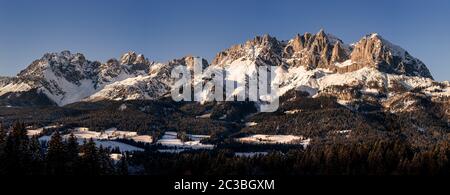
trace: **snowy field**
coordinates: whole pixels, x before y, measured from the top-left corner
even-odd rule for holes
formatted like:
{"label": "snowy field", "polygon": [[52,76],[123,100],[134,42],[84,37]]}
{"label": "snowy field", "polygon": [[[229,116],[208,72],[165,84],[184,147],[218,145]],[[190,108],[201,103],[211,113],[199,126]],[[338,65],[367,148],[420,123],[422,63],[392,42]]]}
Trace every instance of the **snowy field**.
{"label": "snowy field", "polygon": [[160,152],[179,152],[184,150],[182,149],[192,149],[196,150],[201,149],[212,149],[216,146],[213,145],[200,143],[201,140],[205,139],[210,137],[211,136],[203,135],[192,135],[188,134],[187,136],[193,141],[189,141],[183,142],[181,140],[177,138],[177,132],[165,132],[164,136],[159,140],[158,140],[157,144],[160,144],[167,147],[174,148],[174,150],[160,150]]}
{"label": "snowy field", "polygon": [[283,112],[286,114],[295,114],[303,111],[299,109],[294,109],[296,110],[291,110]]}
{"label": "snowy field", "polygon": [[244,125],[247,127],[250,127],[258,125],[258,123],[254,122],[248,122]]}
{"label": "snowy field", "polygon": [[305,139],[305,138],[301,136],[289,135],[268,135],[259,134],[255,135],[252,135],[245,137],[235,139],[239,142],[244,143],[266,144],[294,144],[303,145],[304,147],[308,146],[311,140],[309,139]]}
{"label": "snowy field", "polygon": [[39,129],[35,129],[27,130],[27,136],[30,137],[36,136],[40,135],[43,131],[43,128],[37,128]]}
{"label": "snowy field", "polygon": [[36,136],[38,136],[42,134],[44,130],[49,129],[54,129],[62,126],[60,125],[50,125],[52,126],[47,126],[39,128],[35,128],[31,127],[32,126],[26,128],[27,130],[27,136],[31,137]]}
{"label": "snowy field", "polygon": [[[133,140],[137,142],[146,143],[152,143],[153,141],[152,137],[147,135],[139,135],[135,132],[129,131],[120,131],[116,129],[118,128],[111,128],[106,130],[102,132],[98,132],[90,131],[88,128],[80,127],[72,130],[72,134],[79,139],[86,139],[105,140],[126,139]],[[65,139],[66,138],[70,135],[65,135]]]}
{"label": "snowy field", "polygon": [[[101,147],[106,148],[114,149],[118,148],[122,152],[129,152],[140,151],[144,151],[144,149],[127,144],[116,141],[104,140],[99,140],[93,139],[97,147],[103,146]],[[41,142],[49,142],[51,138],[51,136],[43,136],[39,138],[40,143]],[[83,144],[86,140],[87,139],[78,138],[77,140],[79,144]],[[66,138],[67,138],[67,136],[63,136]]]}
{"label": "snowy field", "polygon": [[110,158],[114,161],[117,162],[121,160],[119,159],[121,159],[123,155],[122,154],[118,154],[114,153],[112,154],[110,154]]}
{"label": "snowy field", "polygon": [[[147,135],[139,135],[135,132],[127,131],[120,131],[115,128],[111,128],[101,132],[90,131],[89,128],[82,127],[78,127],[71,130],[71,131],[77,139],[81,145],[86,140],[93,139],[97,147],[111,148],[112,149],[119,148],[121,152],[143,151],[143,149],[138,147],[116,141],[116,139],[124,139],[133,140],[137,142],[144,143],[153,143],[152,137]],[[182,152],[187,150],[214,149],[214,145],[199,143],[204,139],[211,137],[207,135],[195,135],[189,134],[187,135],[191,141],[182,142],[181,140],[177,138],[177,132],[166,132],[165,135],[156,143],[169,148],[158,150],[161,152],[173,153],[177,153]],[[40,128],[35,130],[29,130],[27,134],[39,135],[42,131]],[[42,136],[38,140],[48,142],[51,138],[51,136]],[[68,139],[71,134],[62,135],[64,139]]]}
{"label": "snowy field", "polygon": [[[97,147],[101,146],[105,148],[116,149],[114,148],[119,148],[121,152],[145,151],[143,149],[138,147],[132,146],[128,144],[123,143],[113,140],[120,139],[124,139],[133,140],[137,142],[143,143],[147,143],[151,144],[153,141],[152,137],[147,135],[139,135],[135,132],[127,131],[120,131],[115,128],[111,128],[106,130],[102,132],[98,132],[90,131],[89,128],[83,127],[78,127],[71,130],[70,132],[73,133],[79,143],[79,144],[83,144],[85,140],[93,139]],[[45,127],[43,128],[35,129],[31,129],[27,131],[28,136],[40,135]],[[39,138],[40,141],[47,142],[51,140],[51,136],[43,136]],[[68,139],[71,134],[62,135],[64,139]]]}
{"label": "snowy field", "polygon": [[[118,148],[123,152],[142,151],[144,149],[116,141],[118,139],[122,139],[133,140],[137,142],[152,144],[153,140],[151,136],[145,135],[139,135],[135,132],[127,131],[121,131],[116,128],[111,128],[101,132],[90,131],[89,128],[83,127],[78,127],[69,131],[75,135],[81,145],[86,140],[93,139],[95,143],[98,147],[110,148],[113,149]],[[167,131],[156,143],[166,148],[163,149],[159,149],[158,152],[169,153],[178,153],[190,150],[211,150],[215,148],[215,145],[211,144],[204,144],[200,141],[211,137],[207,135],[199,135],[187,134],[189,141],[184,142],[178,138],[177,132]],[[242,143],[265,144],[289,144],[300,145],[306,148],[310,143],[311,139],[307,139],[302,136],[288,135],[268,135],[258,134],[235,139]],[[28,136],[41,135],[44,129],[45,128],[40,128],[38,129],[32,129],[28,130]],[[251,153],[236,153],[235,156],[244,156],[265,155],[265,152],[256,152]],[[52,136],[42,136],[38,140],[48,142]],[[71,134],[65,134],[62,138],[68,139]],[[248,126],[256,125],[256,123],[249,123]]]}
{"label": "snowy field", "polygon": [[94,141],[97,147],[103,146],[101,147],[106,148],[110,148],[112,149],[119,148],[121,152],[131,152],[140,151],[144,151],[144,149],[133,146],[119,142],[115,141],[114,141],[96,140]]}
{"label": "snowy field", "polygon": [[196,118],[204,118],[202,119],[210,118],[211,117],[211,113],[207,113],[209,114],[199,115],[201,116],[196,116]]}

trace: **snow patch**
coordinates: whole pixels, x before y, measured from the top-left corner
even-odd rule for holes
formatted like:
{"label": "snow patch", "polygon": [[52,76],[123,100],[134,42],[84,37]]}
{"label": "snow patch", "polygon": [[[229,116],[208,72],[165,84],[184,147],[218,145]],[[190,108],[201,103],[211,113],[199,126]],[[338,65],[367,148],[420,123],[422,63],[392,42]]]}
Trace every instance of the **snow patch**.
{"label": "snow patch", "polygon": [[[81,127],[72,130],[71,133],[73,133],[76,138],[80,139],[84,139],[105,140],[109,140],[124,139],[133,140],[137,142],[146,143],[152,143],[153,141],[152,137],[148,135],[138,135],[137,132],[127,131],[120,131],[116,129],[118,128],[112,128],[108,129],[103,132],[98,132],[90,131],[89,128]],[[69,135],[65,135],[65,138],[68,138]]]}
{"label": "snow patch", "polygon": [[97,147],[103,146],[101,147],[105,148],[109,148],[111,149],[120,148],[118,149],[122,152],[133,152],[137,151],[141,152],[145,150],[144,149],[133,146],[115,141],[114,141],[95,140],[94,141]]}
{"label": "snow patch", "polygon": [[298,113],[302,111],[303,110],[297,109],[293,110],[291,110],[283,112],[286,114],[290,114],[289,115]]}
{"label": "snow patch", "polygon": [[112,153],[111,155],[110,153],[110,157],[113,161],[117,162],[120,161],[123,156],[124,155],[120,154]]}
{"label": "snow patch", "polygon": [[188,141],[184,142],[177,137],[177,132],[165,132],[165,133],[161,139],[157,141],[157,144],[162,144],[160,145],[176,149],[195,149],[193,150],[202,149],[207,149],[209,150],[214,148],[215,146],[213,145],[200,143],[202,139],[208,138],[211,136],[203,135],[192,135],[188,134],[187,136],[193,141]]}
{"label": "snow patch", "polygon": [[210,118],[211,117],[211,113],[207,113],[209,114],[205,114],[200,116],[196,116],[196,118],[203,118],[201,119]]}
{"label": "snow patch", "polygon": [[340,67],[344,67],[353,65],[355,63],[351,60],[348,60],[341,63],[335,63],[335,66]]}
{"label": "snow patch", "polygon": [[238,142],[247,143],[266,144],[297,144],[301,143],[305,140],[306,140],[303,136],[285,135],[268,135],[258,134],[256,135],[251,135],[246,137],[238,138],[237,140]]}
{"label": "snow patch", "polygon": [[123,111],[127,109],[127,106],[124,104],[123,104],[119,107],[119,111]]}
{"label": "snow patch", "polygon": [[27,136],[30,137],[37,136],[41,134],[42,134],[42,133],[44,129],[43,128],[39,128],[37,129],[27,130]]}
{"label": "snow patch", "polygon": [[248,122],[244,125],[247,127],[250,127],[255,126],[259,123],[253,122]]}

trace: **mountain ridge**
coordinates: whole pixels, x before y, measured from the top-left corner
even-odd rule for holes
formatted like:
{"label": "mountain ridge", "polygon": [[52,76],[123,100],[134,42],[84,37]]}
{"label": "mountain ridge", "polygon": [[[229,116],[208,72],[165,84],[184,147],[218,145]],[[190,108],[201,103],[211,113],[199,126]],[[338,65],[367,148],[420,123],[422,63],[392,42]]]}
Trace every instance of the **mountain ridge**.
{"label": "mountain ridge", "polygon": [[[241,74],[254,75],[257,66],[278,66],[276,79],[281,89],[280,96],[291,89],[304,90],[308,91],[311,96],[329,93],[323,91],[335,91],[329,89],[336,85],[350,85],[355,88],[354,80],[363,87],[359,90],[371,89],[366,86],[370,83],[378,83],[381,88],[389,89],[393,82],[399,82],[407,88],[423,87],[422,92],[432,97],[437,96],[447,96],[450,91],[447,84],[434,81],[429,70],[423,62],[412,56],[404,49],[386,40],[378,34],[374,33],[362,37],[360,41],[353,44],[346,44],[334,35],[326,33],[322,28],[317,34],[308,33],[298,34],[290,40],[280,41],[269,35],[258,36],[242,44],[235,45],[217,54],[211,63],[200,57],[188,56],[165,63],[153,62],[141,54],[131,51],[124,54],[118,59],[113,58],[103,63],[86,59],[83,54],[64,51],[57,53],[47,53],[40,59],[36,60],[14,78],[0,79],[0,97],[12,93],[20,93],[33,90],[44,94],[57,104],[61,106],[80,101],[90,101],[106,99],[113,100],[157,99],[170,91],[173,81],[170,77],[170,67],[177,65],[191,66],[194,61],[199,60],[204,68],[208,67],[216,71],[222,68],[226,70],[227,77],[238,82],[245,82]],[[440,92],[429,92],[436,85],[440,86]],[[381,90],[384,96],[392,92],[388,90]]]}

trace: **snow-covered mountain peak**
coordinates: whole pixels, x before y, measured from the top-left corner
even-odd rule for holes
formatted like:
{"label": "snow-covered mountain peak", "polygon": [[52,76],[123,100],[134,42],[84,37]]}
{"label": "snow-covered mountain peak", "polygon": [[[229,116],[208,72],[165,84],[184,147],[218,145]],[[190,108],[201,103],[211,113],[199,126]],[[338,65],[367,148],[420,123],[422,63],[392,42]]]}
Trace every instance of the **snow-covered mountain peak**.
{"label": "snow-covered mountain peak", "polygon": [[70,82],[77,84],[80,80],[85,79],[92,75],[92,71],[99,67],[99,62],[92,62],[86,59],[84,55],[79,53],[72,54],[70,51],[63,51],[59,53],[48,53],[44,55],[41,59],[35,61],[29,66],[24,70],[19,73],[18,77],[22,79],[29,80],[36,80],[41,79],[45,77],[45,72],[53,72],[56,76],[64,78]]}

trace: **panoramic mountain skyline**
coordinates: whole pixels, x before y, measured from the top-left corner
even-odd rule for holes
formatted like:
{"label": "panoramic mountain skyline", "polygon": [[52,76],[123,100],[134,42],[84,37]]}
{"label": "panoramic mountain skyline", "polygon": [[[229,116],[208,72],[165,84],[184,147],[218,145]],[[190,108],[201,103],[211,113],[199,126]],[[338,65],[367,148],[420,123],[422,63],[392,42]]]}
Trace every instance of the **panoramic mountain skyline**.
{"label": "panoramic mountain skyline", "polygon": [[[61,175],[79,174],[84,175],[152,175],[163,176],[168,174],[231,175],[270,175],[275,172],[285,175],[447,175],[450,152],[448,141],[450,129],[450,81],[438,82],[433,79],[426,65],[403,48],[377,34],[366,35],[353,45],[345,44],[337,37],[320,30],[319,32],[300,34],[288,41],[281,41],[269,35],[259,36],[219,52],[209,65],[203,58],[188,56],[165,63],[154,63],[139,53],[127,52],[118,59],[111,59],[105,62],[92,61],[82,54],[65,51],[45,54],[31,64],[14,78],[0,78],[0,135],[7,138],[0,139],[0,159],[6,159],[0,167],[0,174]],[[183,67],[193,75],[198,67],[209,69],[198,77],[173,78],[172,70]],[[271,72],[270,85],[264,76],[264,71]],[[183,94],[190,85],[194,89],[192,95]],[[250,85],[258,81],[258,91],[254,92]],[[268,95],[262,88],[270,86]],[[225,99],[215,101],[209,97]],[[69,150],[72,157],[65,158]],[[182,102],[178,97],[183,92]]]}
{"label": "panoramic mountain skyline", "polygon": [[[321,186],[332,186],[308,176],[418,176],[450,176],[450,68],[449,1],[365,0],[332,1],[262,0],[150,0],[41,0],[0,0],[0,175],[48,175],[57,176],[136,175],[153,177],[157,182],[142,178],[143,185],[128,179],[133,184],[125,186],[145,186],[152,191],[191,192],[273,192],[283,190],[319,189],[297,179],[303,178]],[[360,185],[336,177],[341,183],[332,182],[337,186]],[[391,186],[365,181],[369,189]],[[55,184],[46,180],[31,189],[39,189]],[[389,185],[404,187],[397,180]],[[65,186],[81,183],[64,181]]]}
{"label": "panoramic mountain skyline", "polygon": [[[173,80],[169,75],[173,68],[179,65],[186,66],[191,69],[194,65],[200,64],[204,70],[203,77],[208,78],[211,71],[217,74],[223,69],[227,78],[241,83],[245,81],[243,76],[248,75],[254,77],[255,68],[261,66],[269,66],[276,67],[276,71],[274,81],[284,81],[279,83],[282,90],[274,94],[280,96],[292,89],[306,91],[314,96],[318,91],[324,91],[329,85],[325,75],[331,76],[331,85],[335,85],[339,82],[346,81],[342,84],[354,85],[354,79],[360,80],[360,85],[370,81],[381,83],[376,85],[386,89],[393,87],[392,80],[412,80],[413,82],[406,81],[404,87],[412,89],[414,88],[431,89],[423,91],[432,97],[446,95],[448,82],[442,84],[442,91],[433,91],[435,87],[433,77],[425,64],[419,59],[412,56],[400,46],[390,42],[380,35],[375,33],[365,36],[357,42],[350,44],[346,44],[339,38],[322,30],[316,33],[297,34],[290,41],[280,41],[275,37],[269,35],[259,36],[220,52],[216,56],[210,63],[204,58],[193,56],[187,56],[164,63],[151,61],[145,55],[134,52],[127,52],[118,59],[113,57],[105,62],[100,62],[94,59],[87,59],[84,54],[67,51],[47,53],[40,58],[35,60],[14,78],[1,78],[0,95],[10,101],[15,98],[10,97],[10,93],[17,93],[36,92],[45,94],[51,102],[61,106],[81,101],[116,100],[144,100],[157,99],[161,97],[174,87]],[[196,95],[206,101],[204,93],[213,93],[207,89]],[[234,94],[239,94],[240,89],[235,89]],[[372,83],[367,85],[372,88]],[[7,103],[11,106],[16,104]]]}
{"label": "panoramic mountain skyline", "polygon": [[[48,52],[57,52],[68,50],[85,54],[88,59],[95,59],[104,62],[112,57],[119,58],[122,53],[132,50],[144,54],[152,61],[165,62],[191,54],[205,58],[211,62],[216,54],[232,45],[241,43],[258,35],[269,34],[281,40],[290,40],[295,33],[316,32],[322,28],[341,38],[346,43],[356,43],[363,35],[376,32],[394,43],[402,46],[414,56],[422,60],[429,68],[434,78],[439,81],[449,80],[450,67],[445,65],[450,61],[448,53],[450,49],[450,39],[447,33],[450,27],[446,21],[450,4],[445,1],[420,2],[416,1],[381,1],[377,2],[365,1],[330,2],[326,1],[310,2],[283,1],[276,3],[265,1],[228,1],[223,3],[204,1],[145,1],[137,0],[124,3],[120,1],[90,1],[62,2],[50,0],[37,2],[28,0],[10,1],[0,0],[0,23],[4,29],[0,32],[0,76],[14,76],[36,59]],[[263,14],[262,10],[274,12],[278,14]]]}

